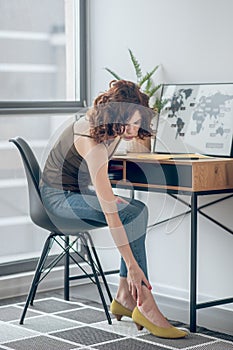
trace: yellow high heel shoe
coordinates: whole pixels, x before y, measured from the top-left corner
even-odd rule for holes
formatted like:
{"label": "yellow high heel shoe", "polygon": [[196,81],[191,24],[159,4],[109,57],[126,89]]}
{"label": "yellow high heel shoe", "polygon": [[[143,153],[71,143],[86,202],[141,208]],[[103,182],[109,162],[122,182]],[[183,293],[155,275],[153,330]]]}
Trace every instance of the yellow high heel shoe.
{"label": "yellow high heel shoe", "polygon": [[126,308],[119,303],[114,299],[113,300],[111,303],[110,308],[111,313],[115,316],[118,321],[120,321],[123,316],[132,317],[132,311],[130,309]]}
{"label": "yellow high heel shoe", "polygon": [[[116,317],[117,321],[120,321],[122,318],[124,316],[132,318],[132,311],[130,309],[126,308],[119,303],[114,299],[113,300],[111,303],[110,308],[111,313]],[[144,327],[136,323],[138,330],[142,330],[143,328]]]}
{"label": "yellow high heel shoe", "polygon": [[136,306],[132,314],[132,318],[135,323],[136,323],[137,327],[140,326],[139,330],[140,330],[144,327],[152,334],[158,337],[165,338],[175,339],[176,338],[181,338],[185,337],[188,333],[182,330],[176,328],[172,326],[168,328],[161,327],[157,326],[152,323],[144,316],[142,314],[138,309]]}

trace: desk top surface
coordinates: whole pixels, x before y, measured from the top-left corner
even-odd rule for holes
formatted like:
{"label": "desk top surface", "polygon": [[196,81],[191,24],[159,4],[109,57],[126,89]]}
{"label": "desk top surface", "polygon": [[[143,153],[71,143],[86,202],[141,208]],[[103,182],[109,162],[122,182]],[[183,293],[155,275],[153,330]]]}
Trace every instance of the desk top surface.
{"label": "desk top surface", "polygon": [[229,158],[215,157],[198,154],[167,154],[147,153],[128,153],[125,155],[116,155],[112,158],[115,160],[125,160],[139,162],[147,162],[151,163],[155,162],[164,163],[172,163],[177,162],[178,164],[182,164],[203,163],[203,162],[208,163],[216,162],[218,163],[225,162],[230,163],[228,162],[233,163],[233,158]]}

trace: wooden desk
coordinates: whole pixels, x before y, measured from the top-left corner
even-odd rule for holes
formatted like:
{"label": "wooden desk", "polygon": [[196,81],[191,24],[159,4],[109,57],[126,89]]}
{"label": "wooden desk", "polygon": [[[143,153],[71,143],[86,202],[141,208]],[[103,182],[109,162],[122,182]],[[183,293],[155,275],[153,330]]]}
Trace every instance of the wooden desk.
{"label": "wooden desk", "polygon": [[[197,213],[201,211],[198,207],[198,196],[222,193],[233,193],[233,158],[218,158],[193,155],[174,155],[152,154],[136,154],[130,153],[125,156],[115,156],[110,163],[110,177],[112,185],[121,188],[146,191],[164,192],[171,194],[183,194],[191,196],[191,235],[190,258],[190,328],[191,332],[196,332],[196,311],[199,309],[233,302],[233,298],[222,299],[199,304],[197,302]],[[223,228],[227,229],[231,233],[233,233],[230,229],[226,228],[215,220],[207,217]]]}

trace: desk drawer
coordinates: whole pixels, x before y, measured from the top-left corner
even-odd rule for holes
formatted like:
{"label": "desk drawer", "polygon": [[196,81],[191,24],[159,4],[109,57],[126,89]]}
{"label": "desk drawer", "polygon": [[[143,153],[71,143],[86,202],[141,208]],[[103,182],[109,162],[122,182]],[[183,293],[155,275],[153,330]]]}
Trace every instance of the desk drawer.
{"label": "desk drawer", "polygon": [[193,171],[193,186],[195,191],[210,190],[215,190],[231,188],[233,187],[233,162],[221,161],[223,162],[213,162],[205,164],[206,163],[198,163],[194,164]]}
{"label": "desk drawer", "polygon": [[177,186],[191,188],[192,186],[192,167],[188,165],[181,165],[153,163],[137,162],[133,162],[127,161],[126,166],[126,179],[133,183],[157,185],[168,186]]}

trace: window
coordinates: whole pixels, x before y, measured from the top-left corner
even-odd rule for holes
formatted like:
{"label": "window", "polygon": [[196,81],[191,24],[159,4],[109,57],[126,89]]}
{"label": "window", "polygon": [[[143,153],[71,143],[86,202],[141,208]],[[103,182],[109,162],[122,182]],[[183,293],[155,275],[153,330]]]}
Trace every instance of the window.
{"label": "window", "polygon": [[84,106],[85,100],[85,0],[29,0],[0,0],[0,7],[0,91],[0,107],[34,106],[38,107]]}
{"label": "window", "polygon": [[85,90],[86,73],[85,58],[85,0],[0,0],[0,153],[1,162],[0,167],[0,236],[1,240],[0,255],[0,276],[26,271],[32,269],[38,256],[47,233],[32,223],[29,217],[27,186],[25,175],[18,152],[13,145],[8,142],[11,137],[20,136],[24,137],[33,148],[41,164],[50,139],[68,119],[75,118],[79,107],[85,106],[86,91]]}

